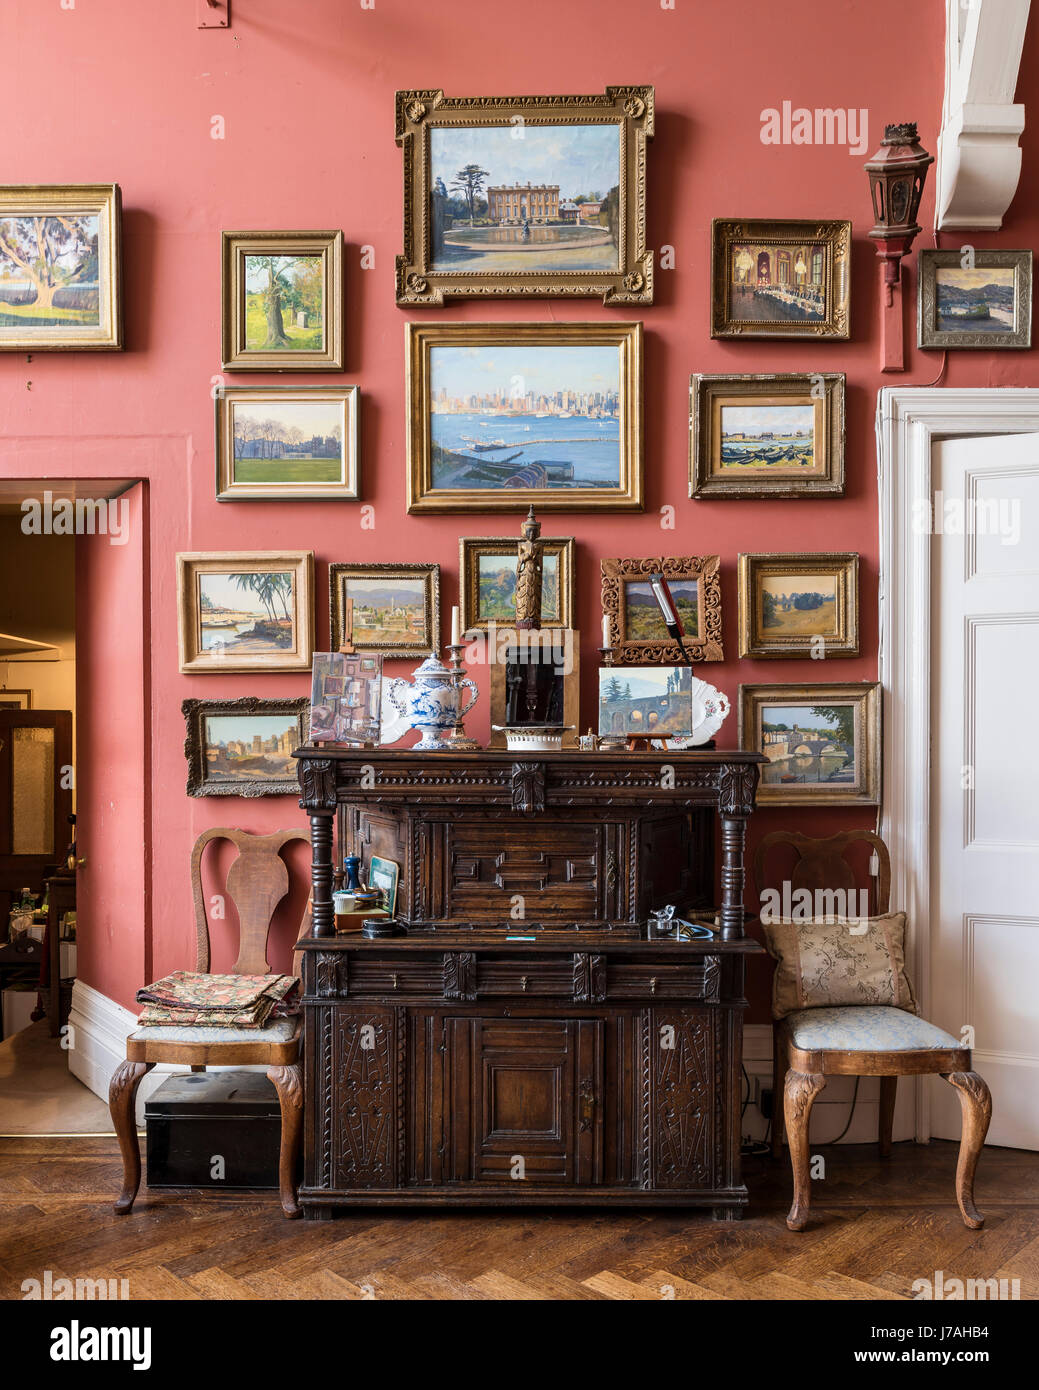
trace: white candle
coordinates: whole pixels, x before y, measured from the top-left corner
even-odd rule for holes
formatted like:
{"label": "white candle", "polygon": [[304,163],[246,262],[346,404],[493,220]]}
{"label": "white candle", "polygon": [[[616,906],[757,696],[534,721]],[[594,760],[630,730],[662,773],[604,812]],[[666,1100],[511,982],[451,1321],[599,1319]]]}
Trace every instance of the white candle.
{"label": "white candle", "polygon": [[453,606],[451,617],[451,645],[454,646],[460,645],[460,611],[458,606]]}
{"label": "white candle", "polygon": [[602,620],[602,647],[607,650],[610,646],[610,623],[609,616],[604,614]]}

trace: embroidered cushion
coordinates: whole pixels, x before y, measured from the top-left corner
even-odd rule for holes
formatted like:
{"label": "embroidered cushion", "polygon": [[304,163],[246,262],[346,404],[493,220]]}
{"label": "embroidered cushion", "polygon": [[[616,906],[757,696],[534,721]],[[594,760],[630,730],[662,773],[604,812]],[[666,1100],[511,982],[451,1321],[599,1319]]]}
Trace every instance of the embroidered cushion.
{"label": "embroidered cushion", "polygon": [[262,1028],[209,1027],[199,1026],[153,1025],[138,1028],[131,1036],[135,1041],[152,1042],[201,1043],[206,1044],[243,1042],[260,1044],[286,1042],[293,1038],[300,1024],[299,1017],[289,1017],[276,1020]]}
{"label": "embroidered cushion", "polygon": [[962,1048],[961,1041],[912,1013],[888,1006],[842,1006],[812,1008],[791,1013],[787,1018],[794,1045],[805,1050],[868,1051],[881,1052]]}
{"label": "embroidered cushion", "polygon": [[767,947],[777,962],[773,982],[772,1017],[780,1019],[796,1010],[834,1005],[885,1005],[916,1012],[916,1003],[904,966],[905,913],[890,913],[879,917],[859,920],[832,918],[763,922]]}

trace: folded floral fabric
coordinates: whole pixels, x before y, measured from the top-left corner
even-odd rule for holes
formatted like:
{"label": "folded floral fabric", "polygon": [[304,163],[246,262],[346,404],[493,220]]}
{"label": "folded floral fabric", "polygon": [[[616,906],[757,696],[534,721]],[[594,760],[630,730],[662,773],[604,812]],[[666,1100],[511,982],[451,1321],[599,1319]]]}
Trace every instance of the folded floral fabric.
{"label": "folded floral fabric", "polygon": [[146,1005],[138,1020],[140,1026],[182,1026],[251,1028],[262,1029],[271,1019],[296,1013],[298,1009],[294,999],[299,983],[298,977],[287,975],[271,975],[265,976],[202,974],[191,972],[175,972],[138,991],[136,999]]}

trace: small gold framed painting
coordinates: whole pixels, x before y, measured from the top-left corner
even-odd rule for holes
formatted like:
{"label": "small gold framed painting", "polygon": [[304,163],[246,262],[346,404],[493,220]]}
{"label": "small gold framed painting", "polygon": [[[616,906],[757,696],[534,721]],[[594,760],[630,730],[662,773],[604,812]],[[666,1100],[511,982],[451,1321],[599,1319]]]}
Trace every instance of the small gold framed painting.
{"label": "small gold framed painting", "polygon": [[851,221],[788,220],[784,221],[715,219],[712,224],[712,269],[711,334],[712,338],[775,338],[848,339],[849,333]]}
{"label": "small gold framed painting", "polygon": [[[490,622],[510,628],[516,621],[515,591],[518,557],[516,540],[508,537],[461,537],[459,544],[461,630],[466,633],[486,629]],[[575,542],[573,537],[547,537],[540,540],[542,559],[542,628],[573,628]]]}
{"label": "small gold framed painting", "polygon": [[222,355],[224,368],[240,371],[342,371],[344,362],[343,327],[342,231],[226,231],[222,233]]}
{"label": "small gold framed painting", "polygon": [[684,663],[686,657],[665,626],[650,579],[660,573],[666,581],[683,633],[683,647],[691,660],[723,661],[719,556],[698,557],[666,557],[647,559],[602,559],[601,601],[604,618],[608,620],[612,661],[619,665],[663,665]]}
{"label": "small gold framed painting", "polygon": [[844,496],[845,378],[841,373],[734,375],[693,374],[690,383],[690,497],[778,498],[812,496]]}
{"label": "small gold framed painting", "polygon": [[121,204],[118,184],[0,186],[0,350],[29,352],[56,351],[117,350],[122,349],[121,246]]}
{"label": "small gold framed painting", "polygon": [[359,392],[357,386],[223,386],[216,390],[216,484],[218,501],[259,500],[357,500],[358,494],[357,418]]}
{"label": "small gold framed painting", "polygon": [[180,671],[194,673],[288,672],[310,670],[313,650],[312,551],[236,552],[181,553],[176,556]]}
{"label": "small gold framed painting", "polygon": [[739,655],[754,658],[807,657],[818,659],[859,655],[858,553],[811,553],[793,554],[759,553],[739,555]]}
{"label": "small gold framed painting", "polygon": [[963,251],[921,249],[918,260],[918,347],[928,349],[1010,349],[1031,347],[1032,277],[1032,250],[975,250],[969,265],[965,266]]}
{"label": "small gold framed painting", "polygon": [[761,753],[765,756],[756,798],[759,805],[874,805],[879,802],[881,786],[881,686],[873,682],[829,684],[744,684],[739,687],[739,748]]}
{"label": "small gold framed painting", "polygon": [[329,565],[330,647],[336,651],[347,643],[360,650],[379,653],[388,658],[412,658],[426,656],[440,647],[440,568],[438,564],[376,562],[336,563]]}

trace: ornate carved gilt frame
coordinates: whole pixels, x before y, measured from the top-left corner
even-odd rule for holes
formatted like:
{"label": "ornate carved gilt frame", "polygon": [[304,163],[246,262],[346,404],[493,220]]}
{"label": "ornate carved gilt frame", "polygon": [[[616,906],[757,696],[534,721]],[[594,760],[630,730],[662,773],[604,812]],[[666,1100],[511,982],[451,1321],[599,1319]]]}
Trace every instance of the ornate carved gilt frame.
{"label": "ornate carved gilt frame", "polygon": [[[850,294],[851,222],[844,220],[831,221],[750,219],[742,220],[714,219],[712,223],[712,253],[711,338],[769,338],[848,339],[850,332],[849,300]],[[827,261],[825,268],[825,318],[817,322],[778,319],[752,322],[732,319],[728,303],[728,270],[733,243],[742,241],[793,245],[826,243]]]}
{"label": "ornate carved gilt frame", "polygon": [[[650,86],[611,86],[601,95],[497,97],[446,97],[440,88],[396,92],[396,140],[404,155],[404,251],[396,260],[397,304],[439,306],[451,298],[538,296],[601,296],[605,305],[653,303],[653,254],[646,247],[646,144],[654,132],[654,89]],[[519,120],[524,126],[614,124],[619,127],[620,153],[618,265],[616,271],[518,271],[450,272],[433,270],[430,183],[430,130],[433,126],[514,128]]]}
{"label": "ornate carved gilt frame", "polygon": [[610,645],[613,663],[619,666],[685,664],[679,645],[669,638],[651,641],[630,639],[627,635],[624,596],[626,583],[633,580],[648,582],[651,573],[662,573],[666,581],[697,579],[698,636],[682,638],[687,652],[696,661],[723,661],[721,604],[718,555],[702,557],[665,557],[642,559],[605,559],[601,561],[602,582],[601,595],[603,614],[609,618]]}
{"label": "ornate carved gilt frame", "polygon": [[184,752],[188,762],[187,794],[192,797],[237,796],[251,798],[268,795],[300,794],[297,772],[290,777],[274,779],[244,779],[238,782],[218,783],[209,781],[206,752],[205,719],[210,716],[258,715],[296,715],[299,747],[307,742],[310,704],[309,698],[269,699],[248,696],[229,700],[212,700],[186,699],[181,703],[187,726]]}
{"label": "ornate carved gilt frame", "polygon": [[942,329],[936,326],[937,292],[937,269],[962,266],[961,250],[924,249],[920,250],[918,262],[918,347],[922,349],[1025,349],[1031,347],[1032,278],[1033,252],[1028,250],[979,249],[974,252],[973,269],[998,269],[1012,268],[1014,272],[1014,326],[1002,332]]}

